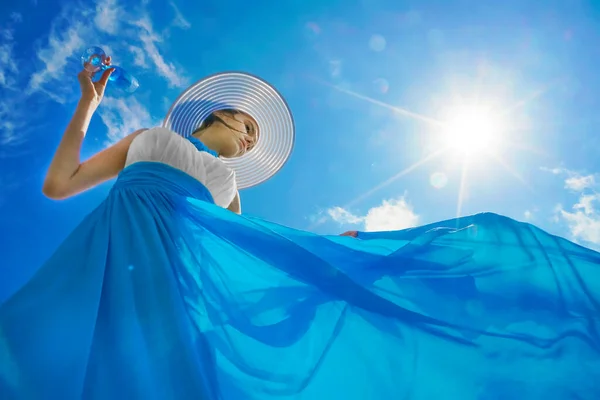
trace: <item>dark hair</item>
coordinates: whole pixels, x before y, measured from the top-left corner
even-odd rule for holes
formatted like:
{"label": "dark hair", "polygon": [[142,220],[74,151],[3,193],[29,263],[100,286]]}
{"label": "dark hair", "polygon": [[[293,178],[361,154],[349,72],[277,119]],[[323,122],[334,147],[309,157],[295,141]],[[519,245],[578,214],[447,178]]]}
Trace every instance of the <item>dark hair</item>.
{"label": "dark hair", "polygon": [[205,129],[211,126],[220,119],[214,114],[217,112],[228,114],[232,116],[242,113],[235,109],[229,108],[223,109],[214,111],[208,116],[203,120],[199,127],[195,129],[192,133],[192,135]]}

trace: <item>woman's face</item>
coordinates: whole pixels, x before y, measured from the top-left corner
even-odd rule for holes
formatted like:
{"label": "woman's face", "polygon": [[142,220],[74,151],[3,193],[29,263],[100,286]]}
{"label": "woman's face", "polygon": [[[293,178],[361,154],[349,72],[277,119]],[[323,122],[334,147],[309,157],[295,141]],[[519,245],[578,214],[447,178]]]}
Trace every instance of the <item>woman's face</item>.
{"label": "woman's face", "polygon": [[254,119],[247,114],[242,112],[231,113],[224,111],[217,111],[213,113],[217,118],[214,124],[209,127],[202,137],[218,144],[220,155],[227,158],[239,157],[251,150],[255,145],[258,138],[258,126]]}

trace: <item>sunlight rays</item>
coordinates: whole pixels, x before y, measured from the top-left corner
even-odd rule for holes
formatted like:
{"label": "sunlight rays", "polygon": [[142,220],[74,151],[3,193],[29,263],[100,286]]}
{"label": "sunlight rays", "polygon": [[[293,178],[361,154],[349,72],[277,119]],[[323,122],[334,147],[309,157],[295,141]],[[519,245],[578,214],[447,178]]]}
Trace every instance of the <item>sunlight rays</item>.
{"label": "sunlight rays", "polygon": [[[546,93],[549,89],[549,85],[535,91],[528,96],[501,110],[486,108],[478,104],[482,97],[478,94],[476,104],[467,106],[458,104],[453,113],[446,122],[383,102],[350,90],[325,82],[318,82],[337,91],[381,107],[408,118],[427,123],[442,132],[441,142],[436,145],[440,148],[433,152],[357,197],[346,203],[345,208],[351,207],[400,178],[407,175],[419,167],[447,152],[454,151],[462,155],[461,175],[457,197],[456,217],[460,217],[462,212],[468,180],[469,164],[474,155],[483,154],[487,155],[529,190],[533,191],[532,186],[500,156],[498,148],[502,145],[533,151],[534,149],[518,146],[502,136],[510,129],[503,125],[503,120],[509,117],[513,112]],[[323,222],[319,221],[317,225]]]}
{"label": "sunlight rays", "polygon": [[443,126],[442,122],[430,117],[415,113],[403,108],[390,105],[386,103],[358,93],[340,87],[326,82],[319,82],[322,84],[336,90],[340,92],[382,107],[390,110],[398,114],[414,119],[431,124],[435,125],[439,127]]}
{"label": "sunlight rays", "polygon": [[495,151],[501,144],[501,137],[504,123],[501,119],[487,108],[480,106],[468,106],[462,105],[449,110],[447,119],[442,132],[442,140],[449,149],[459,153],[465,158],[469,158]]}
{"label": "sunlight rays", "polygon": [[377,191],[387,186],[398,179],[406,175],[414,170],[419,167],[441,155],[443,152],[443,150],[439,150],[435,152],[430,154],[401,171],[359,196],[352,200],[343,207],[347,208],[352,206],[368,197]]}
{"label": "sunlight rays", "polygon": [[456,216],[457,218],[461,216],[465,192],[466,188],[466,184],[468,171],[468,161],[464,161],[461,167],[461,173],[460,184],[458,193],[457,200]]}
{"label": "sunlight rays", "polygon": [[[346,210],[370,196],[377,191],[387,186],[395,181],[400,178],[408,174],[417,168],[436,158],[442,154],[444,150],[438,150],[430,154],[401,171],[369,190],[345,204],[342,208]],[[321,218],[314,222],[308,229],[310,230],[323,223],[326,221],[326,218]]]}
{"label": "sunlight rays", "polygon": [[491,155],[499,165],[500,165],[510,174],[517,180],[521,182],[526,188],[533,192],[534,192],[534,188],[516,171],[499,155],[497,154],[491,154]]}
{"label": "sunlight rays", "polygon": [[519,100],[509,107],[504,110],[500,111],[500,115],[509,115],[517,109],[522,107],[526,105],[537,98],[545,94],[550,88],[553,84],[551,84],[544,87],[534,91],[523,99]]}

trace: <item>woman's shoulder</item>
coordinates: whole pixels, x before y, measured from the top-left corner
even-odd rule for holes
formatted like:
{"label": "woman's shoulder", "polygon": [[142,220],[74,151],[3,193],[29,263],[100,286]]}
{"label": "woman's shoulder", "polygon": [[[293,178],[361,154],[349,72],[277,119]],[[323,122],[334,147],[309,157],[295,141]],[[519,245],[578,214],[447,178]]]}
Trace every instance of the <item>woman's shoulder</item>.
{"label": "woman's shoulder", "polygon": [[154,141],[174,141],[185,140],[184,138],[167,128],[159,126],[150,128],[138,135],[134,140],[139,142]]}
{"label": "woman's shoulder", "polygon": [[158,126],[149,129],[138,135],[132,142],[128,153],[139,153],[146,154],[149,152],[163,152],[176,153],[176,155],[184,157],[191,157],[196,153],[196,149],[190,141],[169,129],[164,127]]}
{"label": "woman's shoulder", "polygon": [[199,151],[191,141],[164,127],[154,127],[138,135],[131,144],[128,154],[126,165],[141,161],[152,161],[165,163],[183,171],[194,177],[207,186],[215,198],[216,204],[227,206],[232,199],[237,189],[235,174],[234,170],[222,160],[205,151]]}
{"label": "woman's shoulder", "polygon": [[165,159],[192,157],[195,149],[186,139],[166,128],[162,127],[155,127],[147,130],[138,135],[131,143],[128,153],[128,160],[127,164],[137,161],[165,161]]}

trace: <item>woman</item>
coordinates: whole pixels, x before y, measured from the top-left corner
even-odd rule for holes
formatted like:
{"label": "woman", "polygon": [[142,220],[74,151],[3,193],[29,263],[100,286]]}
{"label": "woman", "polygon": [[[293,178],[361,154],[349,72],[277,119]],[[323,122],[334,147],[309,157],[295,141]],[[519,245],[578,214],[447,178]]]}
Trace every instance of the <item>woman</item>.
{"label": "woman", "polygon": [[[91,118],[101,101],[109,78],[114,70],[108,69],[97,83],[91,80],[93,73],[85,69],[79,74],[82,96],[74,116],[66,131],[49,168],[44,184],[43,193],[51,199],[62,199],[70,197],[115,177],[126,165],[134,163],[139,158],[148,157],[150,161],[163,161],[173,156],[165,146],[171,145],[174,151],[178,151],[180,146],[188,145],[179,135],[167,135],[156,130],[152,133],[153,139],[161,142],[152,144],[140,143],[131,154],[130,147],[135,138],[148,129],[141,129],[127,136],[118,143],[99,153],[86,162],[80,163],[80,149]],[[247,114],[236,110],[224,109],[212,113],[211,118],[192,133],[192,143],[196,146],[204,144],[208,149],[194,155],[225,169],[225,166],[208,156],[222,156],[228,158],[239,157],[254,147],[258,135],[256,122]],[[230,169],[219,183],[208,189],[223,191],[224,199],[231,201],[229,208],[239,213],[239,197],[235,188],[235,179]],[[160,154],[137,154],[149,148],[155,151],[160,150]],[[186,165],[181,168],[194,176],[193,166]],[[110,58],[107,61],[110,66]],[[146,138],[144,142],[151,140]]]}
{"label": "woman", "polygon": [[[81,164],[78,154],[90,120],[101,101],[110,70],[95,84],[85,71],[79,76],[83,96],[56,152],[44,185],[44,193],[55,200],[69,197],[119,175],[107,199],[82,222],[30,282],[0,307],[0,399],[487,399],[494,398],[597,399],[600,394],[600,255],[530,226],[489,213],[398,232],[360,233],[358,238],[317,236],[241,215],[237,187],[251,185],[253,170],[265,171],[255,182],[275,173],[277,168],[262,168],[261,160],[269,159],[264,142],[281,130],[290,133],[290,121],[281,125],[264,125],[265,114],[226,109],[212,110],[199,128],[168,116],[166,125],[194,132],[188,140],[164,127],[137,131]],[[244,167],[243,158],[255,154],[259,168]]]}

